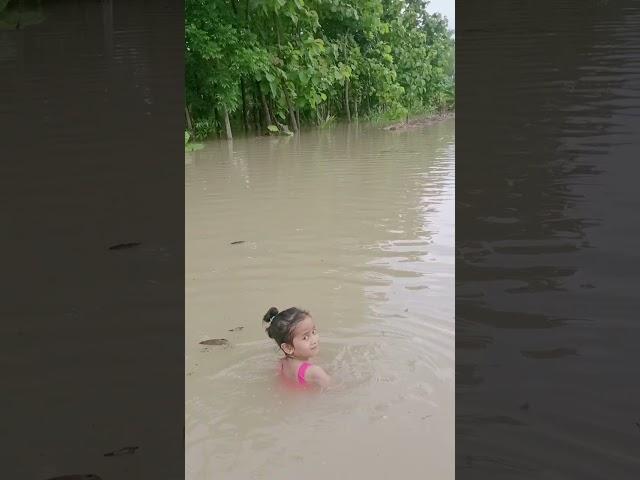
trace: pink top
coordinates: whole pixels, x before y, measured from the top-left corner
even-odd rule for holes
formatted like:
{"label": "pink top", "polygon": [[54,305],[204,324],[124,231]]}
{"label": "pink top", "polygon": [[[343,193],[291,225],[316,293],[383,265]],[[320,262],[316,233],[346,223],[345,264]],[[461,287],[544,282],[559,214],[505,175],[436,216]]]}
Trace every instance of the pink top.
{"label": "pink top", "polygon": [[300,366],[297,373],[298,382],[303,385],[307,385],[307,383],[305,380],[305,375],[306,371],[311,365],[311,364],[307,362],[303,362]]}
{"label": "pink top", "polygon": [[[303,362],[298,369],[297,376],[298,384],[301,386],[309,386],[305,379],[306,370],[312,365],[308,362]],[[289,380],[284,376],[284,364],[285,363],[281,362],[281,374],[285,380]]]}

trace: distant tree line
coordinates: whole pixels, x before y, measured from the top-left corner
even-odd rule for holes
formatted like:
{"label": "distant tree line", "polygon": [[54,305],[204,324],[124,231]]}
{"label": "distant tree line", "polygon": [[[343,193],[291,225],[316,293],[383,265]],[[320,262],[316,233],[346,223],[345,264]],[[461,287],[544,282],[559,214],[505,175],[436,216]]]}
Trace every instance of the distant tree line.
{"label": "distant tree line", "polygon": [[425,0],[186,0],[185,50],[186,72],[186,97],[185,116],[189,138],[202,139],[214,133],[222,133],[231,139],[234,128],[254,129],[261,133],[295,132],[304,124],[322,125],[336,118],[351,121],[355,118],[399,118],[414,113],[454,108],[454,61],[455,41],[445,18],[438,14],[428,14]]}

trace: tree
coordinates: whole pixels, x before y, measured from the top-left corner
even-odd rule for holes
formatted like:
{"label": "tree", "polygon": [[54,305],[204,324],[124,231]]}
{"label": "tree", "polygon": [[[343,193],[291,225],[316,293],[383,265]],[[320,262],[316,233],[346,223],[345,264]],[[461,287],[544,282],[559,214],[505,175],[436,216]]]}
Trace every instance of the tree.
{"label": "tree", "polygon": [[233,126],[257,125],[262,133],[296,132],[304,123],[322,123],[333,117],[350,119],[360,116],[396,118],[414,111],[431,110],[452,102],[454,77],[453,72],[454,43],[446,21],[441,16],[427,14],[424,0],[186,0],[185,50],[186,70],[186,126],[193,138],[203,138],[213,132],[222,132],[231,139]]}

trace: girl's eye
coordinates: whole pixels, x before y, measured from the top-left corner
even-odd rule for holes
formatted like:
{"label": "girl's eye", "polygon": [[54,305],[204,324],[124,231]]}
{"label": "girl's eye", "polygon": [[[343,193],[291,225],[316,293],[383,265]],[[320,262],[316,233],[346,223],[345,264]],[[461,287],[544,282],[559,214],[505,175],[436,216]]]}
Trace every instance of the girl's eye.
{"label": "girl's eye", "polygon": [[303,338],[303,340],[308,340],[308,335],[305,335]]}

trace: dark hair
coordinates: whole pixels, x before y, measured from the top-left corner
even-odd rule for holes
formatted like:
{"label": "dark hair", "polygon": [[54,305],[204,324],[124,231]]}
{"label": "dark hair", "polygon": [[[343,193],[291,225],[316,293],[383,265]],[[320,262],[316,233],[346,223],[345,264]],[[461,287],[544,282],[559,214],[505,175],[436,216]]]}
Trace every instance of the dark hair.
{"label": "dark hair", "polygon": [[310,312],[294,307],[292,307],[281,312],[275,307],[271,307],[266,313],[263,318],[263,322],[268,323],[266,330],[267,335],[274,340],[279,347],[284,343],[288,344],[292,344],[294,327],[301,321],[310,316]]}

